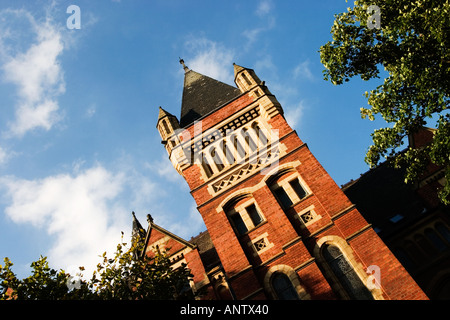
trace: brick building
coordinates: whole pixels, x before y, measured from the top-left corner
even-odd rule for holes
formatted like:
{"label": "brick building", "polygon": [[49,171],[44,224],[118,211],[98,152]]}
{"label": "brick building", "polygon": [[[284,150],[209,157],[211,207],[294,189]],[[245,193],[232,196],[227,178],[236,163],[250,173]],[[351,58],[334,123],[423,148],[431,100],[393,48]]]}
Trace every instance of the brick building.
{"label": "brick building", "polygon": [[[404,170],[391,167],[386,162],[363,174],[357,179],[346,184],[341,188],[371,225],[383,241],[391,250],[431,300],[450,300],[450,208],[438,200],[438,192],[445,183],[445,168],[430,164],[420,180],[413,184],[404,184]],[[409,137],[409,148],[420,148],[432,141],[434,129],[424,128]]]}
{"label": "brick building", "polygon": [[283,117],[283,110],[276,98],[251,69],[234,65],[236,88],[191,70],[180,59],[185,71],[180,120],[160,107],[157,123],[157,127],[174,168],[184,177],[208,231],[187,241],[160,227],[149,217],[149,226],[145,234],[146,254],[152,254],[155,246],[169,248],[174,265],[185,261],[194,275],[192,290],[207,289],[203,299],[425,299],[428,298],[340,188],[336,184]]}

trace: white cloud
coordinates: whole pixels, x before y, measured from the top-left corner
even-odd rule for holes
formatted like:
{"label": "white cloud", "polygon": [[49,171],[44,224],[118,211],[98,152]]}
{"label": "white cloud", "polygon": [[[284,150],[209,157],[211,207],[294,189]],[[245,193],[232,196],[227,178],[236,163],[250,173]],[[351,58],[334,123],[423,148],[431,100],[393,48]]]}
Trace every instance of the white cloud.
{"label": "white cloud", "polygon": [[128,241],[131,234],[131,210],[142,213],[158,198],[158,186],[135,171],[130,171],[126,168],[114,172],[106,169],[101,164],[83,170],[83,161],[78,161],[74,166],[74,174],[66,173],[35,180],[20,179],[12,176],[0,177],[0,185],[4,187],[3,193],[8,204],[5,210],[6,215],[14,222],[18,224],[29,224],[46,232],[52,240],[49,251],[41,254],[48,256],[50,265],[55,268],[62,268],[70,272],[75,272],[79,266],[86,266],[85,276],[90,277],[96,265],[99,261],[99,255],[106,251],[111,256],[120,240],[122,230],[125,234],[124,241]]}
{"label": "white cloud", "polygon": [[61,32],[48,16],[44,21],[37,21],[29,12],[22,10],[10,10],[6,9],[0,12],[1,27],[20,20],[22,29],[18,36],[7,27],[0,35],[0,48],[3,76],[3,80],[16,85],[18,100],[16,106],[16,119],[10,125],[10,131],[13,135],[20,136],[36,128],[41,128],[48,130],[61,119],[58,113],[59,106],[56,98],[65,91],[63,72],[59,59],[64,49]]}
{"label": "white cloud", "polygon": [[262,0],[258,5],[256,10],[256,14],[260,17],[266,16],[271,10],[272,9],[272,5],[271,1],[267,0]]}
{"label": "white cloud", "polygon": [[234,79],[232,66],[234,55],[233,51],[227,48],[223,45],[217,42],[212,41],[206,38],[203,37],[199,38],[192,38],[186,41],[186,46],[193,57],[185,62],[190,69],[227,83],[233,83],[233,79]]}
{"label": "white cloud", "polygon": [[7,194],[11,200],[11,204],[6,208],[5,212],[10,219],[16,223],[29,223],[36,227],[45,229],[47,234],[55,236],[55,240],[48,255],[50,261],[58,267],[67,269],[84,265],[91,271],[98,261],[98,255],[117,244],[120,239],[120,229],[122,220],[119,213],[120,207],[111,206],[110,202],[122,191],[124,180],[124,176],[120,174],[115,175],[99,166],[82,172],[76,176],[65,174],[49,177],[39,180],[27,180],[11,177],[1,178],[0,180],[7,190]]}
{"label": "white cloud", "polygon": [[247,42],[244,47],[248,50],[258,39],[261,34],[275,27],[276,21],[273,15],[268,15],[273,8],[272,2],[267,0],[261,0],[256,9],[255,14],[260,18],[264,20],[263,27],[256,27],[251,29],[247,29],[242,32],[242,34],[247,40]]}
{"label": "white cloud", "polygon": [[0,146],[0,164],[4,163],[5,161],[6,163],[7,158],[7,154],[5,150]]}
{"label": "white cloud", "polygon": [[197,209],[195,203],[187,210],[186,214],[189,216],[183,221],[179,221],[170,224],[170,231],[175,234],[184,238],[184,239],[189,241],[191,237],[195,237],[197,235],[202,231],[206,229],[202,218],[200,214]]}
{"label": "white cloud", "polygon": [[171,162],[168,158],[166,153],[159,159],[161,160],[157,160],[150,162],[146,162],[144,166],[148,169],[153,170],[161,177],[171,182],[176,182],[180,183],[184,182],[183,179],[173,166]]}
{"label": "white cloud", "polygon": [[296,66],[293,71],[293,75],[294,79],[299,79],[314,80],[315,78],[310,68],[310,61],[308,60],[304,60],[306,61],[303,61]]}
{"label": "white cloud", "polygon": [[299,123],[300,123],[305,107],[304,101],[300,101],[295,105],[291,107],[292,106],[287,106],[285,109],[285,116],[286,120],[290,126],[291,126],[294,130]]}

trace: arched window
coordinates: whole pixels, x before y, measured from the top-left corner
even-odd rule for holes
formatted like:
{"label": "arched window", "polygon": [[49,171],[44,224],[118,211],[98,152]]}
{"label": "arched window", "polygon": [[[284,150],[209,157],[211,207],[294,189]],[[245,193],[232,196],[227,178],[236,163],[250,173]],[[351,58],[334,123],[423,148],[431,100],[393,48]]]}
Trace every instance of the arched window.
{"label": "arched window", "polygon": [[414,236],[414,240],[422,250],[428,257],[431,257],[435,255],[437,251],[431,244],[423,235],[419,234],[418,234]]}
{"label": "arched window", "polygon": [[441,238],[437,235],[435,231],[429,228],[428,227],[425,231],[425,236],[430,240],[434,247],[438,249],[439,252],[442,252],[446,250],[447,248],[445,244]]}
{"label": "arched window", "polygon": [[448,229],[443,223],[440,222],[436,224],[436,229],[443,238],[450,244],[450,233]]}
{"label": "arched window", "polygon": [[433,290],[433,294],[429,297],[433,300],[449,300],[450,298],[450,277],[446,277],[448,278],[441,279]]}
{"label": "arched window", "polygon": [[220,285],[217,289],[216,291],[218,295],[220,300],[233,300],[232,296],[228,288],[224,285]]}
{"label": "arched window", "polygon": [[416,266],[414,262],[405,250],[401,248],[395,248],[393,251],[395,255],[405,268],[409,270],[409,271],[414,269]]}
{"label": "arched window", "polygon": [[328,265],[340,284],[351,299],[358,300],[372,300],[373,296],[361,280],[352,266],[337,246],[330,244],[324,244],[322,247],[322,255]]}
{"label": "arched window", "polygon": [[272,276],[271,280],[271,284],[276,296],[279,300],[299,300],[299,297],[292,283],[287,275],[281,272],[275,272]]}
{"label": "arched window", "polygon": [[405,241],[404,247],[407,253],[411,256],[414,261],[415,265],[421,265],[425,257],[424,253],[421,251],[413,241],[407,240],[409,241]]}

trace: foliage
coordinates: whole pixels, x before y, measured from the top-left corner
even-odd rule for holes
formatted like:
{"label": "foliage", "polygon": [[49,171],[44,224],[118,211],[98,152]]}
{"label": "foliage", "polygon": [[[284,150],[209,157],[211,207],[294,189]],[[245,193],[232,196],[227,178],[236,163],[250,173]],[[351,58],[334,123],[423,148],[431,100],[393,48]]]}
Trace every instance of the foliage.
{"label": "foliage", "polygon": [[[185,299],[193,298],[191,291],[186,289],[192,276],[185,263],[174,270],[167,254],[158,250],[153,258],[142,254],[143,244],[136,238],[128,249],[123,242],[117,245],[117,250],[113,258],[108,258],[105,251],[102,256],[102,261],[98,265],[90,280],[86,280],[82,277],[82,273],[77,274],[77,280],[63,270],[58,271],[49,267],[47,258],[41,256],[37,261],[32,263],[32,275],[20,281],[12,270],[13,263],[7,258],[4,259],[4,266],[0,266],[0,300],[14,299],[23,300],[71,300],[75,299],[128,300],[152,299],[156,300]],[[81,266],[80,271],[85,270]]]}
{"label": "foliage", "polygon": [[188,294],[191,290],[185,290],[189,285],[189,280],[193,277],[185,263],[173,270],[169,257],[163,252],[157,249],[153,258],[146,255],[141,255],[143,248],[143,243],[140,241],[134,241],[130,249],[127,250],[124,243],[118,245],[114,258],[109,259],[104,252],[103,256],[103,261],[97,265],[97,270],[91,279],[90,286],[98,299],[129,299],[133,300],[148,299],[153,299],[164,300],[189,298]]}
{"label": "foliage", "polygon": [[[373,120],[378,114],[388,123],[387,127],[376,130],[372,133],[373,144],[368,150],[365,160],[371,167],[376,166],[383,157],[395,166],[406,168],[406,182],[416,181],[427,167],[429,161],[444,168],[447,182],[440,194],[441,200],[445,203],[450,203],[450,116],[448,112],[450,91],[450,0],[395,0],[377,1],[359,0],[354,2],[354,8],[348,8],[346,12],[335,15],[335,20],[331,30],[333,40],[320,47],[321,61],[325,68],[323,77],[338,86],[356,75],[365,80],[380,78],[380,68],[383,67],[387,74],[382,84],[365,94],[371,108],[361,108],[361,117]],[[434,137],[430,145],[421,149],[398,150],[404,143],[404,139],[424,126],[433,116],[437,121]],[[380,28],[373,27],[375,14],[370,5],[377,5],[380,10]]]}
{"label": "foliage", "polygon": [[12,271],[13,264],[8,258],[4,258],[5,266],[0,266],[0,289],[2,293],[0,296],[0,300],[14,299],[23,300],[60,300],[75,299],[84,297],[89,293],[85,282],[78,290],[70,290],[68,284],[71,279],[70,274],[66,273],[62,270],[58,271],[49,267],[47,258],[40,256],[39,259],[31,264],[32,270],[32,275],[20,281]]}

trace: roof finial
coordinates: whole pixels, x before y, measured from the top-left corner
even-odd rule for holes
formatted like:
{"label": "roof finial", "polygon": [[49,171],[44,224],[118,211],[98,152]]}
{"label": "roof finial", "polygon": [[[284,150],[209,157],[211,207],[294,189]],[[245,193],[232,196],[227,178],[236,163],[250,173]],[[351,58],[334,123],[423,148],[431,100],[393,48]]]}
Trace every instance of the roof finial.
{"label": "roof finial", "polygon": [[185,64],[183,59],[179,58],[180,65],[181,63],[183,67],[185,71],[185,72],[189,71],[189,69]]}

